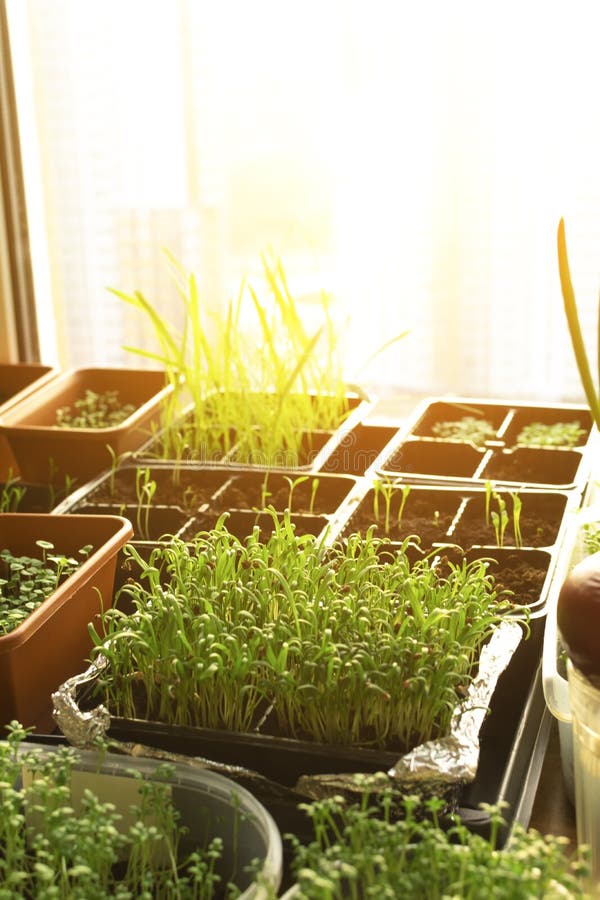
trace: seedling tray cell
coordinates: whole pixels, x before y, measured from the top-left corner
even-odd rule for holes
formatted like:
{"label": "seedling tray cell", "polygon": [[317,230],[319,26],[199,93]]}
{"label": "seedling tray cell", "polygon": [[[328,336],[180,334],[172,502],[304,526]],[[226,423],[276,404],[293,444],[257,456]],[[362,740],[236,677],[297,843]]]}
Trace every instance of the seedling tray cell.
{"label": "seedling tray cell", "polygon": [[401,475],[411,477],[433,477],[454,480],[461,480],[474,478],[484,458],[484,451],[469,444],[424,438],[422,439],[408,439],[395,450],[385,462],[381,470],[383,475],[391,477]]}
{"label": "seedling tray cell", "polygon": [[[597,439],[588,408],[580,405],[539,405],[532,403],[506,404],[492,403],[472,398],[430,398],[417,406],[412,415],[403,423],[373,465],[373,473],[389,477],[400,476],[427,483],[432,481],[453,482],[476,481],[482,483],[488,480],[512,486],[583,490],[589,476]],[[524,428],[532,426],[555,426],[559,423],[566,425],[579,423],[583,432],[577,439],[576,444],[524,445],[524,439],[519,440]],[[464,418],[490,422],[490,431],[482,438],[475,428],[471,436],[466,426],[450,437],[448,429],[439,429],[442,424],[461,422]],[[463,446],[462,454],[453,445]],[[432,448],[439,445],[439,454]]]}
{"label": "seedling tray cell", "polygon": [[[343,525],[342,532],[344,537],[354,533],[366,533],[369,528],[374,528],[374,535],[379,538],[388,538],[393,541],[401,541],[411,536],[419,536],[421,548],[426,549],[446,541],[448,532],[460,508],[462,497],[460,493],[453,489],[429,489],[423,486],[403,485],[399,483],[392,491],[389,509],[389,526],[386,534],[386,501],[383,493],[378,494],[374,488],[369,488]],[[409,492],[405,499],[400,520],[399,513],[403,498],[402,487],[408,488]]]}
{"label": "seedling tray cell", "polygon": [[[272,514],[247,510],[232,510],[225,513],[227,530],[242,541],[249,536],[258,528],[260,532],[261,539],[265,540],[276,529]],[[319,536],[328,525],[328,518],[322,515],[296,514],[291,513],[289,520],[297,535],[310,535]],[[220,515],[209,511],[193,517],[179,536],[184,540],[192,540],[196,533],[212,529],[217,525]],[[279,515],[279,521],[283,521],[283,515]]]}
{"label": "seedling tray cell", "polygon": [[[473,545],[485,545],[498,546],[498,536],[492,518],[492,514],[499,516],[499,503],[504,504],[508,520],[503,536],[503,545],[508,546],[539,547],[551,547],[557,544],[561,534],[566,509],[570,504],[569,496],[563,492],[538,492],[530,490],[518,492],[494,491],[494,495],[489,498],[489,510],[486,515],[486,493],[480,490],[471,492],[465,497],[458,516],[449,533],[449,537],[462,547],[469,547]],[[515,496],[521,501],[521,508],[515,534],[514,509]]]}
{"label": "seedling tray cell", "polygon": [[411,433],[416,436],[436,437],[436,430],[442,423],[457,421],[467,417],[480,423],[487,422],[494,433],[490,439],[498,439],[505,422],[510,411],[510,407],[504,404],[487,403],[479,401],[440,401],[428,401],[426,407],[418,417],[412,426]]}
{"label": "seedling tray cell", "polygon": [[480,473],[480,479],[517,485],[536,485],[551,486],[566,489],[577,482],[583,461],[582,452],[575,450],[549,449],[517,447],[513,450],[499,449],[491,451]]}
{"label": "seedling tray cell", "polygon": [[[202,440],[197,450],[186,452],[183,457],[183,464],[191,463],[211,465],[221,465],[229,467],[250,466],[254,469],[262,471],[280,468],[291,469],[295,471],[318,471],[323,467],[331,454],[357,424],[361,423],[371,406],[371,402],[353,394],[348,394],[346,398],[347,402],[347,412],[344,420],[339,422],[337,427],[331,430],[321,429],[302,432],[300,453],[283,450],[269,459],[264,458],[264,454],[257,450],[248,459],[241,444],[242,438],[236,431],[235,423],[232,423],[230,448],[223,448],[221,452]],[[166,433],[163,429],[147,441],[136,455],[136,459],[143,462],[150,462],[158,460],[167,461],[164,448]],[[181,416],[180,423],[175,425],[174,429],[193,426],[192,411],[191,405]],[[265,401],[271,399],[269,395],[265,394]]]}
{"label": "seedling tray cell", "polygon": [[[334,515],[358,481],[347,474],[339,476],[316,473],[299,476],[293,472],[288,473],[276,471],[267,473],[247,472],[231,473],[219,494],[210,500],[209,507],[214,510],[231,509],[261,509],[272,505],[278,512],[289,508],[292,513],[302,513]],[[299,482],[300,478],[307,479]]]}
{"label": "seedling tray cell", "polygon": [[320,470],[327,473],[346,474],[363,476],[372,466],[383,449],[394,437],[399,429],[393,427],[363,424],[359,424],[343,436]]}
{"label": "seedling tray cell", "polygon": [[138,508],[130,505],[121,505],[113,506],[106,504],[82,504],[77,507],[76,513],[84,515],[118,515],[127,518],[131,523],[134,530],[133,540],[138,541],[142,540],[147,541],[158,542],[166,536],[179,536],[188,525],[190,517],[176,508],[154,506],[149,509],[147,518],[143,509],[140,513]]}

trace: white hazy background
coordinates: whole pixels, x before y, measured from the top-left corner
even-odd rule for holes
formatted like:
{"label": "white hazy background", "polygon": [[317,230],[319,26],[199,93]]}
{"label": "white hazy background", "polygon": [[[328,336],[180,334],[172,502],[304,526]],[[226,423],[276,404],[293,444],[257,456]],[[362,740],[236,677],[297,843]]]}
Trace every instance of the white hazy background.
{"label": "white hazy background", "polygon": [[402,0],[218,0],[8,0],[44,360],[66,366],[140,364],[120,347],[149,340],[135,315],[105,289],[143,290],[158,308],[177,318],[177,299],[161,249],[166,247],[198,277],[207,306],[215,307],[236,293],[241,277],[260,278],[260,253],[269,247],[279,254],[307,318],[321,288],[332,293],[347,343],[349,378],[357,374],[362,360],[393,334],[408,329],[410,334],[359,374],[365,381],[423,392],[574,401],[583,398],[565,326],[556,262],[556,227],[564,215],[574,282],[594,360],[600,275],[600,122],[598,100],[596,2],[406,2]]}

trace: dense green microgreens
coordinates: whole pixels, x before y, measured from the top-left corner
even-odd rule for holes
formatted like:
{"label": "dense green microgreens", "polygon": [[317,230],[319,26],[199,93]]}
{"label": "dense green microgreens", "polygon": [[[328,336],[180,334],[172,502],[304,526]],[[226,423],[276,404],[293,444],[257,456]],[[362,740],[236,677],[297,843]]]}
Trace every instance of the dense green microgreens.
{"label": "dense green microgreens", "polygon": [[590,555],[599,551],[600,551],[600,522],[586,523],[582,528],[584,546],[587,554]]}
{"label": "dense green microgreens", "polygon": [[488,440],[493,440],[496,436],[496,430],[490,421],[470,416],[465,416],[458,420],[437,422],[432,428],[432,433],[437,437],[448,440],[463,441],[468,441],[476,445],[484,444]]}
{"label": "dense green microgreens", "polygon": [[91,551],[91,545],[84,546],[79,552],[81,560],[53,553],[54,547],[50,542],[39,540],[35,543],[41,550],[40,557],[14,556],[9,549],[3,549],[0,553],[0,635],[6,634],[18,627],[43,601],[53,593],[62,582],[74,572]]}
{"label": "dense green microgreens", "polygon": [[444,802],[435,797],[423,803],[414,796],[396,797],[388,790],[375,800],[366,793],[362,802],[346,805],[341,797],[334,797],[303,806],[312,820],[316,839],[305,846],[293,835],[288,836],[293,848],[292,870],[298,885],[297,900],[362,900],[367,897],[392,900],[402,897],[420,900],[439,900],[443,898],[525,900],[535,897],[551,898],[588,896],[584,887],[590,867],[585,852],[571,860],[566,853],[567,838],[543,837],[533,830],[526,832],[517,825],[506,849],[497,850],[498,832],[504,824],[501,806],[483,805],[492,822],[489,840],[473,833],[456,816],[448,829],[441,829],[439,818]]}
{"label": "dense green microgreens", "polygon": [[573,447],[577,445],[582,437],[586,434],[586,430],[581,426],[579,421],[571,422],[558,422],[551,424],[547,424],[539,422],[534,422],[524,427],[517,436],[516,443],[520,445],[546,447]]}
{"label": "dense green microgreens", "polygon": [[75,400],[73,404],[59,408],[56,412],[56,425],[65,428],[107,428],[119,425],[134,412],[135,408],[133,404],[125,404],[120,401],[118,389],[99,393],[87,389],[83,397]]}
{"label": "dense green microgreens", "polygon": [[145,563],[132,545],[126,551],[140,568],[141,576],[121,589],[134,605],[132,615],[115,609],[105,612],[101,634],[90,628],[96,646],[112,663],[101,683],[104,698],[115,715],[138,716],[171,723],[246,731],[254,728],[270,705],[279,733],[323,742],[406,749],[448,731],[450,720],[476,669],[480,649],[510,605],[506,596],[498,596],[484,561],[449,565],[443,577],[427,557],[411,564],[404,544],[399,548],[368,533],[332,547],[311,535],[296,536],[287,515],[280,523],[273,512],[275,533],[263,543],[257,530],[243,543],[225,529],[225,515],[214,530],[198,534],[191,545],[175,539],[168,545],[154,548]]}
{"label": "dense green microgreens", "polygon": [[176,402],[165,406],[166,421],[156,454],[164,458],[214,460],[229,454],[234,461],[267,465],[297,465],[304,451],[305,433],[338,428],[348,411],[342,361],[328,295],[321,293],[317,327],[312,332],[307,329],[280,262],[263,257],[266,297],[262,299],[254,288],[243,284],[235,301],[230,301],[224,310],[204,308],[194,274],[188,274],[170,257],[174,277],[183,305],[184,326],[180,332],[160,314],[141,293],[112,292],[147,316],[160,346],[157,354],[136,347],[127,349],[161,364],[168,372],[170,381],[191,396],[191,413],[184,422],[177,421],[180,391],[176,390]]}
{"label": "dense green microgreens", "polygon": [[[216,837],[204,848],[197,848],[186,854],[180,853],[180,842],[184,834],[166,782],[173,769],[167,765],[158,767],[152,781],[132,772],[139,784],[139,800],[132,809],[133,823],[126,827],[113,803],[101,801],[90,789],[85,789],[80,809],[74,814],[70,785],[78,751],[65,746],[49,752],[36,748],[18,754],[26,732],[14,722],[9,726],[8,739],[0,743],[0,793],[3,813],[0,819],[0,897],[4,900],[19,900],[26,897],[60,900],[75,898],[102,900],[108,898],[156,900],[210,900],[216,895],[231,898],[240,894],[233,886],[225,887],[215,869],[223,847],[221,839]],[[24,787],[20,778],[24,765],[33,778]]]}

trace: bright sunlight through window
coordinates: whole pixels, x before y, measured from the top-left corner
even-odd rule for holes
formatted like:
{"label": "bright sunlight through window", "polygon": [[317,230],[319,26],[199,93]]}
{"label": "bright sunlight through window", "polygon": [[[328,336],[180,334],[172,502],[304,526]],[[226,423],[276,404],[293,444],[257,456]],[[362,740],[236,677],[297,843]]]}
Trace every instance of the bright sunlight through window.
{"label": "bright sunlight through window", "polygon": [[[44,360],[65,366],[139,364],[120,348],[146,340],[140,320],[106,288],[142,291],[167,314],[178,310],[163,247],[197,275],[207,305],[214,306],[236,294],[242,277],[259,277],[261,253],[269,248],[281,257],[290,282],[309,318],[316,291],[329,290],[347,341],[348,377],[420,392],[579,400],[581,395],[562,310],[556,260],[556,230],[560,216],[565,217],[573,272],[587,332],[593,334],[600,267],[600,128],[595,110],[596,62],[594,3],[532,5],[512,3],[308,0],[300,5],[283,0],[224,0],[212,4],[184,0],[8,0]],[[407,329],[410,334],[361,371],[363,361],[392,335]]]}

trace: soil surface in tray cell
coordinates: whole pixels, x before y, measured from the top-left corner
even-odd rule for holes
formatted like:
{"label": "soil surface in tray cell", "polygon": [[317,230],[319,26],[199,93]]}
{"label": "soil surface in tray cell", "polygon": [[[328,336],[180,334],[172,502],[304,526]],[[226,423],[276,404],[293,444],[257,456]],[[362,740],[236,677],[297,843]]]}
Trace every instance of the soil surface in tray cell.
{"label": "soil surface in tray cell", "polygon": [[553,494],[515,493],[515,497],[522,503],[517,518],[517,530],[515,534],[515,520],[513,498],[508,492],[498,492],[496,496],[491,496],[487,525],[484,497],[480,495],[469,499],[452,532],[452,540],[465,549],[475,545],[500,545],[500,536],[494,527],[492,513],[498,515],[498,528],[501,518],[498,497],[503,504],[508,518],[501,544],[507,546],[541,547],[553,545],[556,541],[565,509],[566,500],[563,494]]}
{"label": "soil surface in tray cell", "polygon": [[512,451],[495,451],[481,475],[482,478],[500,481],[508,481],[517,483],[566,485],[572,483],[581,460],[580,453],[562,450],[523,448]]}
{"label": "soil surface in tray cell", "polygon": [[379,497],[377,509],[373,490],[368,493],[350,519],[346,528],[346,533],[364,533],[375,524],[375,536],[379,538],[386,537],[393,541],[401,541],[411,536],[419,536],[421,547],[429,547],[433,544],[448,542],[447,532],[458,508],[460,498],[456,495],[444,496],[441,492],[413,491],[408,494],[401,517],[398,523],[402,492],[396,489],[392,497],[387,532],[386,528],[386,504],[383,496]]}
{"label": "soil surface in tray cell", "polygon": [[[482,405],[441,401],[431,403],[413,429],[413,434],[425,436],[447,437],[451,434],[455,435],[452,439],[459,440],[472,441],[477,444],[485,440],[493,440],[507,415],[508,407],[504,405],[482,404]],[[471,423],[474,426],[472,430],[468,427]]]}
{"label": "soil surface in tray cell", "polygon": [[315,475],[294,475],[286,476],[279,473],[269,473],[267,478],[253,474],[248,476],[233,476],[227,486],[210,504],[211,510],[236,509],[261,509],[272,505],[278,512],[287,509],[294,513],[331,514],[335,512],[355,483],[353,480]]}
{"label": "soil surface in tray cell", "polygon": [[496,586],[500,589],[513,592],[515,604],[529,606],[536,604],[540,599],[547,572],[547,567],[538,565],[522,557],[516,551],[514,555],[510,555],[497,564],[490,564],[490,572],[494,577]]}
{"label": "soil surface in tray cell", "polygon": [[406,442],[400,446],[390,459],[386,461],[383,467],[386,471],[419,475],[456,478],[472,478],[481,461],[483,451],[477,449],[472,445],[465,443],[415,439]]}
{"label": "soil surface in tray cell", "polygon": [[[465,558],[469,561],[479,558],[487,560],[489,573],[493,578],[498,591],[508,591],[514,596],[514,606],[532,606],[540,602],[550,562],[549,552],[539,550],[501,549],[494,550],[490,548],[489,553],[476,550],[466,554]],[[441,559],[448,558],[455,564],[461,560],[451,549]]]}
{"label": "soil surface in tray cell", "polygon": [[[261,540],[267,540],[274,530],[273,518],[270,514],[244,510],[234,510],[226,517],[225,526],[228,531],[243,541],[253,533],[258,526]],[[328,524],[327,518],[319,515],[300,515],[291,514],[291,522],[296,534],[300,536],[308,534],[318,536]],[[213,529],[217,523],[218,515],[207,512],[194,517],[181,535],[182,539],[189,541],[199,532]]]}
{"label": "soil surface in tray cell", "polygon": [[[152,499],[153,504],[178,507],[187,510],[195,510],[210,499],[228,478],[221,473],[196,471],[187,473],[184,469],[152,469],[150,466],[148,480],[156,482],[156,490]],[[145,481],[141,475],[138,485],[136,478],[136,470],[134,466],[116,473],[113,484],[111,479],[107,478],[86,496],[86,501],[96,503],[117,503],[137,504],[140,487]],[[145,467],[139,467],[140,472],[144,473]]]}

